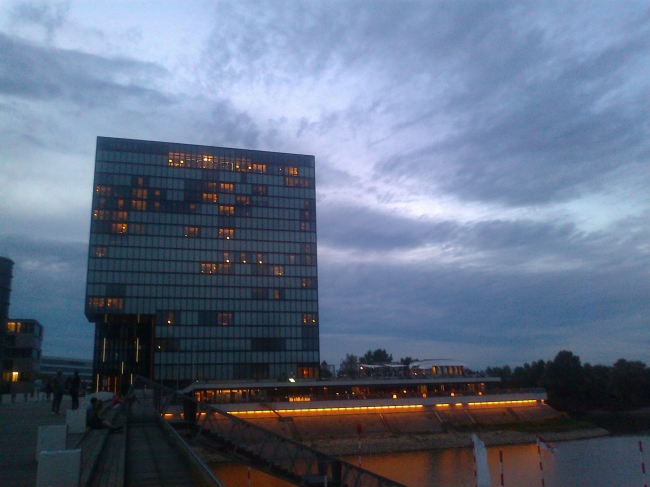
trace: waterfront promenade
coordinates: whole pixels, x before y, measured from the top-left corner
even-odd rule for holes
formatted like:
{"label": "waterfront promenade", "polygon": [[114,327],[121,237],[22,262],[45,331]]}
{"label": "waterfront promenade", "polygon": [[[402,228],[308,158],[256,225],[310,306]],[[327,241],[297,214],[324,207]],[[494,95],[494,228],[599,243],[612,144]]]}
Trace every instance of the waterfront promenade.
{"label": "waterfront promenade", "polygon": [[65,410],[69,409],[71,405],[70,396],[65,396],[61,406],[62,415],[51,415],[51,402],[32,402],[4,403],[0,405],[0,485],[4,487],[33,487],[36,482],[37,465],[36,452],[39,426],[65,424]]}

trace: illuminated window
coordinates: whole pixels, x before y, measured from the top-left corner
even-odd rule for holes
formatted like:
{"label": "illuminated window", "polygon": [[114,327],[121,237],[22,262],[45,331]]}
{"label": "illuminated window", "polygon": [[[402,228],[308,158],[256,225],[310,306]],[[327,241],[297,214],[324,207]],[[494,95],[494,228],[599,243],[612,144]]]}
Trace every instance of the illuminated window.
{"label": "illuminated window", "polygon": [[312,265],[312,256],[310,255],[306,255],[304,256],[303,257],[303,261],[304,265]]}
{"label": "illuminated window", "polygon": [[123,209],[124,207],[124,199],[118,199],[117,201],[117,205],[118,209]]}
{"label": "illuminated window", "polygon": [[253,185],[252,188],[252,193],[255,195],[260,195],[262,196],[267,195],[268,191],[267,190],[267,186],[265,185]]}
{"label": "illuminated window", "polygon": [[279,265],[275,265],[272,269],[273,275],[278,276],[282,276],[284,275],[284,271],[283,266]]}
{"label": "illuminated window", "polygon": [[301,230],[305,230],[309,231],[311,229],[311,225],[310,222],[301,221]]}
{"label": "illuminated window", "polygon": [[161,190],[157,189],[155,190],[154,191],[154,198],[161,198]]}
{"label": "illuminated window", "polygon": [[126,234],[128,229],[128,225],[125,223],[113,223],[111,226],[111,231],[112,233],[121,234]]}
{"label": "illuminated window", "polygon": [[241,252],[239,253],[238,254],[238,262],[241,263],[245,264],[250,262],[251,259],[250,258],[247,252]]}
{"label": "illuminated window", "polygon": [[99,185],[97,186],[96,187],[96,193],[100,195],[101,196],[106,196],[110,197],[112,194],[112,188],[109,186],[105,186]]}
{"label": "illuminated window", "polygon": [[235,207],[230,205],[219,205],[219,215],[225,215],[229,216],[234,215],[235,211]]}
{"label": "illuminated window", "polygon": [[155,201],[154,204],[154,209],[155,211],[159,211],[161,207],[161,206],[159,201]]}
{"label": "illuminated window", "polygon": [[113,220],[122,221],[126,221],[128,218],[128,212],[124,211],[118,211],[113,213]]}
{"label": "illuminated window", "polygon": [[133,188],[132,190],[132,194],[133,198],[141,199],[145,199],[147,198],[148,190],[143,188]]}
{"label": "illuminated window", "polygon": [[9,321],[6,328],[8,333],[20,333],[21,323],[19,322]]}
{"label": "illuminated window", "polygon": [[217,323],[222,326],[227,326],[232,324],[233,320],[233,314],[231,313],[217,313]]}
{"label": "illuminated window", "polygon": [[215,263],[202,263],[200,264],[201,268],[201,273],[204,274],[212,274],[216,272],[217,266]]}
{"label": "illuminated window", "polygon": [[216,203],[218,200],[218,195],[215,193],[203,193],[202,198],[203,203]]}
{"label": "illuminated window", "polygon": [[285,174],[295,176],[299,175],[298,174],[298,168],[296,167],[289,166],[285,167]]}
{"label": "illuminated window", "polygon": [[284,300],[284,289],[273,289],[272,291],[273,299],[276,300]]}
{"label": "illuminated window", "polygon": [[175,317],[173,312],[168,312],[165,318],[166,325],[173,325],[175,322]]}
{"label": "illuminated window", "polygon": [[228,228],[219,228],[218,233],[218,237],[222,239],[227,239],[229,240],[234,238],[234,229]]}
{"label": "illuminated window", "polygon": [[199,235],[199,227],[195,226],[185,226],[184,229],[184,236],[190,238],[197,238]]}
{"label": "illuminated window", "polygon": [[302,278],[301,284],[302,288],[313,288],[314,286],[314,280],[311,278]]}
{"label": "illuminated window", "polygon": [[207,191],[212,192],[216,192],[217,190],[217,183],[215,182],[205,182],[205,187]]}
{"label": "illuminated window", "polygon": [[93,213],[93,219],[96,220],[105,220],[110,219],[111,212],[106,210],[94,210]]}
{"label": "illuminated window", "polygon": [[264,257],[263,253],[257,253],[256,256],[256,262],[259,264],[263,264],[264,262]]}
{"label": "illuminated window", "polygon": [[237,195],[236,198],[236,203],[239,205],[243,205],[247,206],[250,205],[250,198],[249,196],[241,195]]}
{"label": "illuminated window", "polygon": [[136,186],[141,187],[145,186],[145,181],[143,177],[137,177],[136,182]]}
{"label": "illuminated window", "polygon": [[220,192],[229,193],[233,193],[234,191],[234,184],[232,183],[225,183],[221,182],[220,185]]}
{"label": "illuminated window", "polygon": [[112,309],[123,309],[123,298],[106,298],[106,307]]}
{"label": "illuminated window", "polygon": [[265,164],[261,164],[253,163],[254,164],[249,164],[248,169],[249,171],[253,172],[262,173],[266,173],[267,169]]}
{"label": "illuminated window", "polygon": [[199,156],[198,161],[198,166],[203,169],[209,169],[213,168],[214,162],[214,157],[210,155],[202,155],[204,156]]}
{"label": "illuminated window", "polygon": [[231,253],[229,252],[222,252],[222,258],[223,262],[230,263],[231,261]]}
{"label": "illuminated window", "polygon": [[303,314],[302,317],[302,321],[303,325],[316,325],[317,323],[317,315],[315,314]]}
{"label": "illuminated window", "polygon": [[146,200],[132,200],[131,204],[131,208],[134,210],[139,211],[145,211],[147,203]]}
{"label": "illuminated window", "polygon": [[103,308],[104,306],[104,298],[100,297],[90,297],[88,300],[88,307],[92,309]]}
{"label": "illuminated window", "polygon": [[102,258],[106,256],[107,251],[106,247],[97,246],[93,246],[92,248],[91,246],[91,255],[98,258]]}
{"label": "illuminated window", "polygon": [[11,382],[18,382],[19,380],[19,374],[21,374],[17,371],[12,371],[11,374]]}
{"label": "illuminated window", "polygon": [[296,263],[296,256],[294,255],[289,255],[289,264],[291,265],[295,265]]}
{"label": "illuminated window", "polygon": [[183,167],[185,163],[185,154],[176,152],[174,153],[169,153],[169,155],[168,162],[169,166],[178,167]]}

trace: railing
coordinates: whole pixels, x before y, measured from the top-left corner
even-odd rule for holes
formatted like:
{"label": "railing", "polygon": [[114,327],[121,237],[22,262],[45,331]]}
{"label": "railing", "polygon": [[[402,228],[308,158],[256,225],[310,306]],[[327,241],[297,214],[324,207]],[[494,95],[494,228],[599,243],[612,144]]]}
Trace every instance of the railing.
{"label": "railing", "polygon": [[348,463],[219,410],[216,406],[197,401],[193,398],[138,376],[134,380],[128,400],[136,401],[162,417],[169,415],[179,418],[182,411],[183,420],[173,422],[174,427],[185,435],[188,440],[198,444],[205,448],[299,486],[362,487],[404,487],[403,485]]}

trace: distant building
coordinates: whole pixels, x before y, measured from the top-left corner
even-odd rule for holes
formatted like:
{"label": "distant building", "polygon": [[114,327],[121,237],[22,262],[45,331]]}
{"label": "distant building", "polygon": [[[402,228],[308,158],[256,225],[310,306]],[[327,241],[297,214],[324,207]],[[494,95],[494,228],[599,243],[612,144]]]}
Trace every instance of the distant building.
{"label": "distant building", "polygon": [[59,370],[63,371],[64,378],[72,377],[75,371],[78,371],[82,381],[86,381],[90,387],[92,383],[93,375],[93,361],[88,359],[82,359],[63,357],[59,357],[43,356],[41,360],[40,369],[40,376],[43,378],[53,378]]}
{"label": "distant building", "polygon": [[428,359],[410,363],[409,368],[412,375],[439,376],[464,376],[466,372],[467,366],[465,363],[456,360],[448,359]]}
{"label": "distant building", "polygon": [[11,393],[21,393],[33,391],[34,382],[40,372],[41,348],[43,336],[43,326],[35,319],[8,319],[5,323],[5,345],[2,375],[5,383],[9,383]]}
{"label": "distant building", "polygon": [[174,387],[183,387],[195,380],[250,380],[319,377],[318,292],[316,252],[315,161],[313,156],[169,143],[98,137],[96,154],[85,315],[95,325],[94,388],[109,390],[124,389],[136,373]]}
{"label": "distant building", "polygon": [[[8,313],[10,301],[12,274],[14,262],[10,259],[5,257],[0,257],[0,369],[4,372],[4,355],[6,328],[5,324],[8,317]],[[0,393],[8,393],[9,389],[9,384],[5,384],[4,379],[4,373],[0,377]]]}

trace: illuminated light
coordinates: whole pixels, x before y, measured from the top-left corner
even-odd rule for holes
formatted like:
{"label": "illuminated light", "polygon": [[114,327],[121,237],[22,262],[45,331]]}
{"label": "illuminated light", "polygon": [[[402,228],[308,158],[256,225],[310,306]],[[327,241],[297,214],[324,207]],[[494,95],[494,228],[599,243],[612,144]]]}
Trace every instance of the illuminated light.
{"label": "illuminated light", "polygon": [[395,399],[397,399],[397,395],[393,394],[392,398]]}

